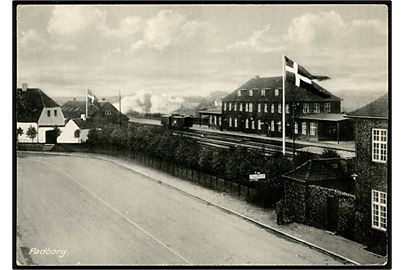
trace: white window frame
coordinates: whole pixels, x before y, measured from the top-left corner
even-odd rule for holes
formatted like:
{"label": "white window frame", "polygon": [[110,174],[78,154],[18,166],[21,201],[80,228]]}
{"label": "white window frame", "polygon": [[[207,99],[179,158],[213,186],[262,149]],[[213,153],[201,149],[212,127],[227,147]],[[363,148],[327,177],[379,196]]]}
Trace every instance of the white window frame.
{"label": "white window frame", "polygon": [[236,112],[238,108],[238,105],[235,101],[234,106],[234,111]]}
{"label": "white window frame", "polygon": [[209,118],[209,124],[212,125],[213,120],[213,116],[211,115]]}
{"label": "white window frame", "polygon": [[275,123],[273,119],[271,122],[271,131],[274,131],[275,129]]}
{"label": "white window frame", "polygon": [[262,89],[261,92],[261,96],[265,96],[265,94],[266,90],[264,89]]}
{"label": "white window frame", "polygon": [[303,113],[305,114],[310,112],[310,108],[308,107],[310,107],[308,103],[304,103],[303,106]]}
{"label": "white window frame", "polygon": [[226,102],[222,103],[224,104],[223,108],[224,106],[224,111],[228,110],[227,109],[227,103]]}
{"label": "white window frame", "polygon": [[314,113],[320,113],[320,104],[319,103],[315,103],[314,106]]}
{"label": "white window frame", "polygon": [[262,124],[260,119],[259,118],[258,123],[257,129],[259,130],[263,129],[261,127]]}
{"label": "white window frame", "polygon": [[385,192],[380,191],[376,190],[372,190],[371,195],[371,224],[372,228],[377,229],[382,231],[386,231],[387,227],[387,215],[388,211],[387,206],[387,193]]}
{"label": "white window frame", "polygon": [[232,117],[230,117],[229,120],[229,127],[232,127],[232,122],[233,124],[232,120],[233,122]]}
{"label": "white window frame", "polygon": [[111,110],[108,110],[104,111],[105,115],[112,115],[112,114]]}
{"label": "white window frame", "polygon": [[258,103],[257,111],[260,113],[261,111],[261,103]]}
{"label": "white window frame", "polygon": [[316,123],[312,122],[310,124],[310,134],[311,136],[315,136],[316,135],[317,127]]}
{"label": "white window frame", "polygon": [[232,111],[232,103],[230,102],[228,107],[229,111]]}
{"label": "white window frame", "polygon": [[220,127],[222,124],[222,117],[220,116],[218,117],[219,125]]}
{"label": "white window frame", "polygon": [[268,105],[266,102],[264,105],[264,112],[267,113],[268,111]]}
{"label": "white window frame", "polygon": [[248,112],[249,110],[249,103],[245,103],[245,112]]}
{"label": "white window frame", "polygon": [[241,95],[241,90],[237,90],[237,96],[240,97]]}
{"label": "white window frame", "polygon": [[275,109],[274,103],[272,104],[271,105],[271,113],[274,113],[274,109]]}
{"label": "white window frame", "polygon": [[305,135],[307,134],[307,126],[306,122],[302,122],[301,127],[301,133]]}
{"label": "white window frame", "polygon": [[286,104],[286,114],[289,114],[290,112],[290,108],[289,104]]}
{"label": "white window frame", "polygon": [[282,113],[282,104],[280,103],[278,103],[278,113]]}
{"label": "white window frame", "polygon": [[330,111],[330,107],[331,109],[330,104],[331,103],[325,103],[324,106],[324,111],[327,113],[331,112]]}
{"label": "white window frame", "polygon": [[251,121],[252,129],[255,129],[255,121],[253,120]]}
{"label": "white window frame", "polygon": [[298,122],[294,122],[294,130],[295,134],[299,134],[299,127]]}
{"label": "white window frame", "polygon": [[278,132],[282,132],[282,125],[281,121],[278,121],[277,124]]}
{"label": "white window frame", "polygon": [[249,121],[247,118],[245,121],[245,129],[249,129]]}
{"label": "white window frame", "polygon": [[388,129],[374,128],[372,130],[372,154],[371,152],[373,162],[381,163],[385,163],[387,162],[388,152],[388,147],[387,143],[388,139]]}
{"label": "white window frame", "polygon": [[234,121],[234,127],[237,128],[238,126],[238,120],[235,116]]}
{"label": "white window frame", "polygon": [[251,88],[249,91],[249,96],[253,96],[253,90]]}
{"label": "white window frame", "polygon": [[242,112],[243,112],[243,103],[240,103],[240,106],[239,111]]}
{"label": "white window frame", "polygon": [[214,118],[214,125],[217,125],[217,116],[212,117]]}
{"label": "white window frame", "polygon": [[279,96],[279,89],[275,89],[274,91],[274,95],[277,96]]}
{"label": "white window frame", "polygon": [[249,112],[253,112],[253,103],[249,103]]}

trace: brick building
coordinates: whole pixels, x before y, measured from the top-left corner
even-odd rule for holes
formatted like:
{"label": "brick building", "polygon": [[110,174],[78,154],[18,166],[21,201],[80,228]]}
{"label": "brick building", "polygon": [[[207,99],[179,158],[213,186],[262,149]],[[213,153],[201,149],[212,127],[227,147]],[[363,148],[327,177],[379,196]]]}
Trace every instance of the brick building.
{"label": "brick building", "polygon": [[356,210],[355,227],[357,240],[367,244],[369,249],[380,254],[386,254],[387,239],[388,217],[389,212],[388,205],[389,196],[388,191],[388,168],[390,163],[388,146],[389,138],[389,95],[385,94],[373,102],[349,114],[348,117],[353,120],[355,124],[356,150],[355,172],[357,175],[355,192],[356,198]]}
{"label": "brick building", "polygon": [[[314,140],[330,140],[351,139],[340,134],[352,134],[351,125],[350,121],[341,113],[341,99],[335,96],[331,93],[315,83],[306,88],[298,87],[293,83],[294,79],[288,78],[285,84],[286,91],[285,95],[286,101],[286,136]],[[222,99],[222,127],[227,130],[240,131],[252,133],[266,134],[272,137],[282,137],[282,83],[283,77],[260,77],[256,76]],[[295,76],[288,73],[287,76]],[[339,131],[343,129],[344,133]]]}

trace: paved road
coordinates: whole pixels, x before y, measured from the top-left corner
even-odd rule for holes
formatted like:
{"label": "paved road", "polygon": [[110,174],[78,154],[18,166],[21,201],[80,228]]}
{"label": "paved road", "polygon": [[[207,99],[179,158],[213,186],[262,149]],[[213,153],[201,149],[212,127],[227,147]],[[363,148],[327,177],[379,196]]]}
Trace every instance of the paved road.
{"label": "paved road", "polygon": [[[30,263],[39,264],[61,264],[65,265],[80,264],[168,265],[181,265],[190,264],[197,265],[258,264],[262,265],[293,264],[317,265],[338,264],[335,260],[314,250],[278,237],[243,220],[151,180],[144,176],[109,162],[91,158],[56,156],[22,155],[17,160],[17,221],[18,245],[22,247],[25,260]],[[34,248],[39,251],[49,248],[48,252],[59,252],[53,255],[34,254]]]}

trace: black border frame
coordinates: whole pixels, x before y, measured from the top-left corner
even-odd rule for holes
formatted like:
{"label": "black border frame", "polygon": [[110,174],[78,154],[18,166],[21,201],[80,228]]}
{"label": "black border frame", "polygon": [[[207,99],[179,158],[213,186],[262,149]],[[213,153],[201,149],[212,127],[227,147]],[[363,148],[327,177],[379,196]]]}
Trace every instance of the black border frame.
{"label": "black border frame", "polygon": [[[233,0],[229,1],[223,0],[172,0],[141,0],[137,1],[131,0],[96,0],[92,1],[88,0],[79,1],[57,0],[17,0],[12,2],[12,112],[12,178],[12,269],[119,269],[160,269],[164,268],[171,269],[239,269],[392,269],[392,2],[388,0],[379,0],[375,1],[365,0],[358,0],[352,1],[344,0],[340,1],[334,0],[322,0],[318,1],[314,0],[287,0],[283,1],[279,0],[250,0]],[[277,4],[290,5],[296,4],[331,5],[348,5],[352,4],[361,5],[386,5],[388,12],[388,79],[389,111],[388,128],[389,132],[388,141],[389,145],[388,149],[387,178],[388,202],[389,213],[388,218],[389,225],[387,232],[388,236],[387,241],[388,246],[387,261],[386,265],[364,265],[320,266],[302,265],[304,266],[279,265],[275,266],[267,265],[253,265],[249,266],[243,265],[222,266],[210,265],[184,265],[157,265],[149,266],[145,265],[121,266],[107,265],[87,266],[83,265],[71,266],[21,266],[16,264],[16,244],[17,240],[16,229],[17,208],[16,207],[17,197],[16,174],[17,169],[16,164],[17,150],[16,139],[16,128],[17,124],[16,113],[16,97],[14,92],[17,87],[17,7],[25,5],[104,5],[102,4],[117,5],[172,5],[174,4],[195,5],[218,4],[223,5],[229,4],[248,5],[273,5]]]}

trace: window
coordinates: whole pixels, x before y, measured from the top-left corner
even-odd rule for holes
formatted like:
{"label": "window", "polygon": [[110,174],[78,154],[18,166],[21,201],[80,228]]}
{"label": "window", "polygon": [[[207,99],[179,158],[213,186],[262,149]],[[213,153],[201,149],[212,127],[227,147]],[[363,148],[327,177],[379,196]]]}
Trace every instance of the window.
{"label": "window", "polygon": [[54,110],[54,115],[56,118],[57,114],[57,110]]}
{"label": "window", "polygon": [[245,112],[248,112],[249,110],[249,106],[248,108],[249,104],[250,103],[246,103],[245,106]]}
{"label": "window", "polygon": [[249,112],[253,112],[253,103],[249,103]]}
{"label": "window", "polygon": [[51,115],[51,111],[49,110],[47,110],[47,116],[50,117]]}
{"label": "window", "polygon": [[328,113],[330,112],[330,103],[325,103],[324,106],[324,111]]}
{"label": "window", "polygon": [[219,126],[223,125],[222,124],[222,118],[220,117],[218,118],[219,122]]}
{"label": "window", "polygon": [[234,102],[234,111],[236,112],[237,111],[237,107],[238,107],[236,102],[235,104]]}
{"label": "window", "polygon": [[246,119],[245,124],[245,128],[248,129],[249,129],[249,121],[250,120]]}
{"label": "window", "polygon": [[279,89],[275,89],[274,94],[275,96],[279,96]]}
{"label": "window", "polygon": [[259,102],[258,106],[258,110],[257,108],[258,112],[261,112],[261,104]]}
{"label": "window", "polygon": [[225,112],[227,109],[227,104],[228,103],[224,102],[224,106],[223,107]]}
{"label": "window", "polygon": [[387,160],[387,129],[372,129],[372,161],[385,163]]}
{"label": "window", "polygon": [[237,96],[240,97],[241,95],[241,90],[237,90]]}
{"label": "window", "polygon": [[105,113],[105,115],[112,115],[111,110],[106,110]]}
{"label": "window", "polygon": [[271,131],[274,131],[275,129],[275,124],[273,119],[271,122]]}
{"label": "window", "polygon": [[315,135],[316,135],[317,126],[316,123],[310,123],[310,135],[314,136]]}
{"label": "window", "polygon": [[282,130],[282,125],[281,121],[278,121],[277,124],[278,128],[278,132],[281,132]]}
{"label": "window", "polygon": [[320,113],[320,104],[319,103],[315,103],[314,106],[314,113]]}
{"label": "window", "polygon": [[252,124],[250,125],[252,125],[252,129],[255,129],[255,122],[256,121],[252,120]]}
{"label": "window", "polygon": [[307,133],[306,130],[307,129],[306,122],[302,122],[302,134],[306,134]]}
{"label": "window", "polygon": [[271,104],[271,113],[274,113],[274,104]]}
{"label": "window", "polygon": [[262,89],[261,92],[261,96],[265,96],[265,89]]}
{"label": "window", "polygon": [[234,126],[235,128],[238,127],[238,120],[236,117],[234,120]]}
{"label": "window", "polygon": [[240,108],[239,109],[241,113],[243,110],[243,103],[240,103]]}
{"label": "window", "polygon": [[298,122],[294,122],[294,133],[297,134],[299,133],[299,129]]}
{"label": "window", "polygon": [[304,103],[303,108],[303,112],[304,114],[309,113],[309,104],[308,103]]}
{"label": "window", "polygon": [[264,112],[267,113],[268,111],[268,105],[266,102],[264,105]]}
{"label": "window", "polygon": [[232,111],[232,103],[230,101],[229,106],[229,111]]}
{"label": "window", "polygon": [[213,116],[210,116],[209,119],[209,124],[212,125],[213,120]]}
{"label": "window", "polygon": [[286,104],[286,114],[289,114],[290,112],[290,108],[289,104]]}
{"label": "window", "polygon": [[375,190],[372,190],[372,228],[378,229],[381,230],[386,231],[387,225],[387,194],[384,192],[379,191]]}
{"label": "window", "polygon": [[232,127],[232,121],[233,121],[231,117],[229,119],[229,127]]}
{"label": "window", "polygon": [[258,130],[261,130],[261,124],[262,126],[261,120],[258,120],[258,128],[257,126]]}
{"label": "window", "polygon": [[217,125],[217,116],[214,116],[214,125]]}
{"label": "window", "polygon": [[280,102],[278,105],[278,113],[282,113],[282,105]]}
{"label": "window", "polygon": [[249,90],[249,96],[253,96],[253,90]]}

